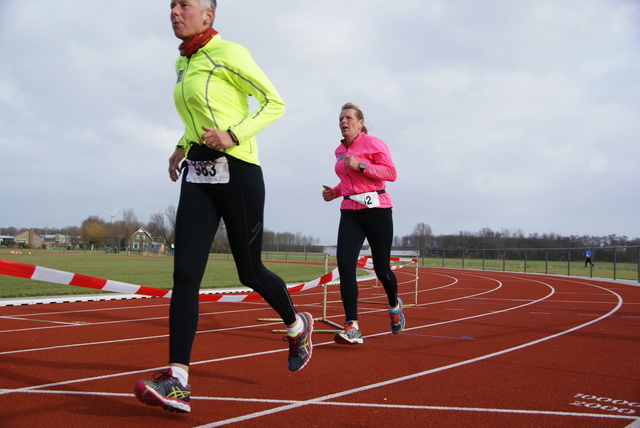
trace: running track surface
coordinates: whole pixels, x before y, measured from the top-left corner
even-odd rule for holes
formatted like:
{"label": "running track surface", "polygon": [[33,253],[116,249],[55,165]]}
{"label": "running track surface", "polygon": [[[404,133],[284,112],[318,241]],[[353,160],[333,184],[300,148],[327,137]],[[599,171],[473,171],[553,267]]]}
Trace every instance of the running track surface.
{"label": "running track surface", "polygon": [[[191,372],[192,413],[179,415],[139,403],[131,393],[136,379],[149,378],[167,362],[168,300],[157,298],[0,307],[0,427],[64,426],[69,427],[211,427],[215,426],[268,427],[302,426],[319,427],[425,426],[434,427],[484,426],[571,427],[640,427],[640,287],[631,283],[605,282],[585,279],[496,272],[419,268],[418,305],[405,307],[407,327],[400,335],[391,335],[385,304],[382,289],[369,280],[360,286],[360,323],[365,339],[363,345],[334,345],[332,333],[315,332],[313,359],[300,373],[286,369],[287,344],[281,340],[281,322],[258,320],[276,315],[265,303],[201,303],[200,325],[193,352]],[[292,296],[297,309],[322,317],[322,287]],[[396,270],[404,304],[414,303],[413,268]],[[343,322],[338,286],[328,287],[328,320]],[[333,330],[332,326],[317,319],[315,330]]]}

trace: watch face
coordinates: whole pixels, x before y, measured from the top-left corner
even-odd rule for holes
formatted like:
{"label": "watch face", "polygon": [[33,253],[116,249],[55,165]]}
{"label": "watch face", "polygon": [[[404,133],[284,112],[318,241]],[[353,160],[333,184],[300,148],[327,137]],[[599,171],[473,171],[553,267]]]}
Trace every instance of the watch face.
{"label": "watch face", "polygon": [[359,167],[360,169],[364,169],[366,168],[366,164],[364,162],[360,162],[362,163],[359,163]]}

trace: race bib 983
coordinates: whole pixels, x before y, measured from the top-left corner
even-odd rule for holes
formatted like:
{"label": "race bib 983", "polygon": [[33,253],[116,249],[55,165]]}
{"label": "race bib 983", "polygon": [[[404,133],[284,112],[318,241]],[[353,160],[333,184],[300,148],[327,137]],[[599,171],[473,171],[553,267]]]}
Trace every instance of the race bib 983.
{"label": "race bib 983", "polygon": [[228,183],[230,178],[228,161],[226,157],[222,156],[212,161],[199,161],[187,160],[187,172],[186,181],[191,183],[206,184],[224,184]]}

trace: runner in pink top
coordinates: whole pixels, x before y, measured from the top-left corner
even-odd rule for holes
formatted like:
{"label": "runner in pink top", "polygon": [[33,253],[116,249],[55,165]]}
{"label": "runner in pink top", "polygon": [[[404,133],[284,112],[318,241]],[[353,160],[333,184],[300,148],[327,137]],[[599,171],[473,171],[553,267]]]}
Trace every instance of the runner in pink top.
{"label": "runner in pink top", "polygon": [[337,244],[337,261],[340,278],[340,289],[346,319],[344,330],[336,333],[333,340],[337,343],[348,344],[364,343],[358,322],[358,289],[356,277],[356,263],[366,237],[369,244],[376,275],[384,287],[388,299],[391,331],[396,335],[404,328],[405,320],[402,308],[402,301],[397,296],[397,280],[390,266],[390,256],[393,237],[392,202],[386,191],[385,181],[396,181],[397,173],[387,146],[382,140],[368,134],[365,126],[363,113],[355,104],[347,103],[342,107],[339,124],[343,139],[335,151],[336,161],[335,170],[341,182],[333,188],[325,185],[322,193],[324,201],[330,201],[342,196],[340,221]]}
{"label": "runner in pink top", "polygon": [[[340,145],[336,148],[335,153],[336,158],[335,171],[341,181],[334,189],[337,197],[349,196],[368,192],[385,190],[385,181],[392,182],[396,180],[397,173],[386,144],[381,140],[364,132],[360,132],[350,145],[347,145],[346,140],[342,140]],[[368,209],[368,207],[350,198],[342,201],[340,209]],[[392,208],[391,198],[386,192],[379,194],[379,208]],[[356,166],[355,170],[351,165]]]}

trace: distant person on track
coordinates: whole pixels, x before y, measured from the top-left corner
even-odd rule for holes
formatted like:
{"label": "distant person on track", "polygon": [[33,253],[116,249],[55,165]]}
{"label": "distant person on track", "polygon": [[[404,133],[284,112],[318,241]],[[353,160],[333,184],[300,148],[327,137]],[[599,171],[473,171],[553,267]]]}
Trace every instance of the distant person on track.
{"label": "distant person on track", "polygon": [[591,259],[592,257],[592,251],[588,249],[586,250],[585,251],[585,264],[584,268],[586,269],[589,264],[594,269],[596,269],[594,264],[593,264]]}
{"label": "distant person on track", "polygon": [[[262,172],[258,159],[255,135],[284,113],[284,105],[277,91],[244,47],[222,39],[212,27],[216,12],[216,0],[171,0],[170,18],[175,36],[182,40],[176,65],[177,81],[173,93],[177,110],[185,126],[185,131],[169,161],[169,176],[175,183],[181,176],[181,192],[177,211],[173,285],[169,316],[169,365],[166,370],[156,374],[153,381],[139,380],[134,387],[135,396],[145,404],[160,406],[169,411],[190,412],[190,389],[188,375],[192,347],[198,324],[199,290],[204,273],[210,248],[221,219],[225,222],[230,244],[241,282],[259,293],[281,317],[286,326],[289,345],[288,368],[292,371],[301,370],[311,359],[313,319],[309,313],[298,313],[295,309],[284,281],[265,267],[261,260],[265,190]],[[259,105],[250,113],[248,95],[253,96]]]}
{"label": "distant person on track", "polygon": [[390,266],[390,258],[393,235],[392,202],[385,189],[385,181],[392,182],[396,180],[396,170],[387,146],[382,140],[368,134],[361,109],[353,103],[347,103],[342,107],[339,117],[339,127],[343,138],[335,151],[335,171],[341,182],[335,187],[323,186],[322,196],[325,201],[331,201],[339,197],[343,198],[340,208],[341,212],[337,242],[337,261],[340,278],[340,289],[346,320],[343,330],[335,333],[334,342],[341,344],[359,344],[364,342],[358,321],[358,287],[356,277],[356,265],[361,248],[366,238],[370,246],[375,273],[382,284],[388,298],[391,332],[397,334],[403,330],[405,323],[402,301],[397,295],[397,280]]}

